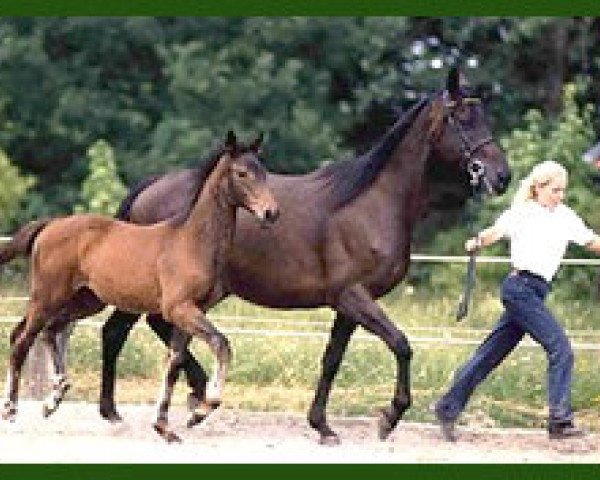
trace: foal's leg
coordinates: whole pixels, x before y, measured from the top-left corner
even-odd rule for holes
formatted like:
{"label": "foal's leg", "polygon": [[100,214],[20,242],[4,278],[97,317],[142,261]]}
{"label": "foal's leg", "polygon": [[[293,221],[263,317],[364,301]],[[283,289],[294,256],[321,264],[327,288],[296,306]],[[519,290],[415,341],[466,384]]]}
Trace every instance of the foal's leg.
{"label": "foal's leg", "polygon": [[168,428],[168,411],[175,383],[179,374],[179,371],[183,362],[184,354],[191,339],[190,335],[182,331],[177,328],[173,328],[171,339],[171,345],[169,353],[169,359],[164,378],[159,398],[157,402],[157,418],[152,427],[168,442],[179,442],[182,440],[175,433]]}
{"label": "foal's leg", "polygon": [[65,327],[53,325],[43,332],[42,337],[51,356],[53,368],[52,383],[51,392],[43,403],[43,416],[47,417],[56,411],[71,386],[67,379],[66,368],[66,354],[68,338],[72,331],[73,325],[71,324]]}
{"label": "foal's leg", "polygon": [[379,421],[379,436],[382,440],[387,438],[403,414],[409,407],[411,403],[410,386],[410,364],[412,353],[409,343],[405,335],[387,317],[385,313],[377,304],[366,289],[359,285],[345,289],[339,296],[335,308],[340,313],[351,320],[359,324],[364,328],[384,341],[396,358],[397,364],[397,376],[394,396],[389,407],[382,411]]}
{"label": "foal's leg", "polygon": [[6,381],[6,398],[1,415],[3,419],[13,421],[17,412],[18,392],[21,372],[23,364],[30,349],[36,337],[43,327],[43,316],[39,314],[37,309],[32,308],[29,306],[27,317],[16,326],[11,334],[11,351],[9,359],[9,364]]}
{"label": "foal's leg", "polygon": [[[188,422],[188,428],[203,420],[204,416],[200,418],[194,412],[201,404],[205,399],[206,386],[208,379],[207,374],[188,349],[186,349],[181,367],[186,376],[187,382],[192,391],[188,396],[188,408],[192,411],[192,415]],[[150,327],[165,344],[169,345],[174,328],[173,325],[164,320],[162,316],[158,314],[150,314],[147,318],[147,322]]]}
{"label": "foal's leg", "polygon": [[320,443],[328,445],[337,445],[340,441],[338,436],[330,427],[327,422],[325,410],[328,400],[333,380],[336,375],[350,339],[357,325],[339,312],[336,316],[327,346],[322,359],[322,372],[318,384],[314,399],[311,406],[308,417],[310,426],[318,431],[320,435]]}
{"label": "foal's leg", "polygon": [[213,368],[213,372],[207,384],[206,393],[206,402],[210,404],[218,406],[221,400],[221,396],[227,370],[231,360],[232,352],[227,338],[210,323],[204,313],[194,303],[185,303],[170,309],[170,313],[169,318],[176,327],[188,333],[193,336],[197,336],[204,340],[208,345],[215,357],[215,362]]}
{"label": "foal's leg", "polygon": [[67,377],[66,366],[67,345],[74,326],[75,321],[95,314],[103,310],[105,306],[95,295],[92,291],[86,288],[82,288],[76,292],[65,304],[54,317],[47,322],[47,327],[42,337],[50,354],[52,360],[54,371],[53,371],[51,392],[44,403],[42,412],[45,418],[56,411],[70,387]]}

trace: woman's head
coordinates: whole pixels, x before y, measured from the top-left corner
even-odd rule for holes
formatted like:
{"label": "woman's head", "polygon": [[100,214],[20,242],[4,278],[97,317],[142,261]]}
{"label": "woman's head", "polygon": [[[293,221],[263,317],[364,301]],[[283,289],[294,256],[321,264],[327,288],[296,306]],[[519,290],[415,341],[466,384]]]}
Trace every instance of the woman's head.
{"label": "woman's head", "polygon": [[513,200],[513,204],[521,203],[527,200],[534,200],[546,207],[553,208],[562,202],[568,179],[568,172],[562,165],[554,161],[544,161],[533,168],[529,175],[522,180]]}

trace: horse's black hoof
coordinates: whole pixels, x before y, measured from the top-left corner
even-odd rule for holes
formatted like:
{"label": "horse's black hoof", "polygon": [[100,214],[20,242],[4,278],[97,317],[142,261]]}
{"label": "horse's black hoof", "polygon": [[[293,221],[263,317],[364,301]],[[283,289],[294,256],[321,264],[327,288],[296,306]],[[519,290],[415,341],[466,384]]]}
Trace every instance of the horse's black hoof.
{"label": "horse's black hoof", "polygon": [[386,411],[382,410],[379,417],[378,424],[378,435],[379,439],[383,441],[387,439],[391,433],[395,426],[391,424],[389,417]]}
{"label": "horse's black hoof", "polygon": [[173,432],[167,429],[166,424],[157,422],[153,424],[154,430],[168,443],[181,443],[182,441],[180,437]]}
{"label": "horse's black hoof", "polygon": [[48,418],[50,415],[56,411],[56,408],[54,408],[54,409],[44,404],[43,407],[42,413],[44,418]]}
{"label": "horse's black hoof", "polygon": [[167,443],[182,443],[182,439],[177,435],[175,433],[168,431],[163,437]]}
{"label": "horse's black hoof", "polygon": [[123,421],[122,417],[118,414],[119,413],[115,411],[113,412],[101,412],[101,416],[108,421],[112,423],[118,423]]}
{"label": "horse's black hoof", "polygon": [[341,444],[341,441],[338,435],[334,433],[330,433],[332,434],[324,434],[320,436],[319,443],[320,445],[329,446],[337,446]]}

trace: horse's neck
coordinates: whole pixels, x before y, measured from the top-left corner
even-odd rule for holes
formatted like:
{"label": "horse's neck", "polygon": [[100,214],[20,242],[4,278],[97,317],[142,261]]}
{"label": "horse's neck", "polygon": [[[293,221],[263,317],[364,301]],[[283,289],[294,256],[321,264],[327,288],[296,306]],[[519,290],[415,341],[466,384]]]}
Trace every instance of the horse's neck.
{"label": "horse's neck", "polygon": [[225,171],[227,167],[225,161],[221,161],[207,179],[187,219],[181,228],[182,234],[193,240],[204,253],[217,252],[230,245],[233,238],[236,216],[236,209],[231,200]]}
{"label": "horse's neck", "polygon": [[430,152],[427,116],[427,107],[416,119],[410,130],[395,147],[387,164],[376,182],[382,190],[390,196],[389,200],[391,205],[403,211],[414,212],[421,208],[426,190],[425,179],[426,162]]}

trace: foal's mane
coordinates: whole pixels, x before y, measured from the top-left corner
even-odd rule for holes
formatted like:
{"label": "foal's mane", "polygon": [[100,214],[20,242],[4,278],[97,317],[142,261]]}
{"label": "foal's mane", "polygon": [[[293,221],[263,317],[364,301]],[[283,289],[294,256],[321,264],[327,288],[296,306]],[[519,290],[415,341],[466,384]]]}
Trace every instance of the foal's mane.
{"label": "foal's mane", "polygon": [[[168,222],[174,226],[180,226],[186,221],[194,207],[203,189],[204,185],[228,147],[224,144],[218,147],[211,153],[206,161],[201,162],[198,166],[193,169],[194,187],[195,194],[186,208],[172,217]],[[251,150],[249,146],[241,144],[237,144],[234,157],[237,157]]]}
{"label": "foal's mane", "polygon": [[329,198],[334,208],[338,208],[346,204],[355,198],[374,181],[378,174],[386,165],[397,144],[404,138],[417,116],[430,100],[425,97],[408,111],[384,134],[379,142],[368,152],[360,156],[350,159],[335,162],[325,166],[316,172],[318,178],[324,179],[327,185]]}
{"label": "foal's mane", "polygon": [[225,150],[225,146],[221,145],[210,153],[207,159],[200,162],[193,170],[194,194],[186,208],[179,212],[169,219],[169,223],[174,226],[180,226],[186,221],[194,207],[203,188],[208,178],[215,168],[223,154]]}

